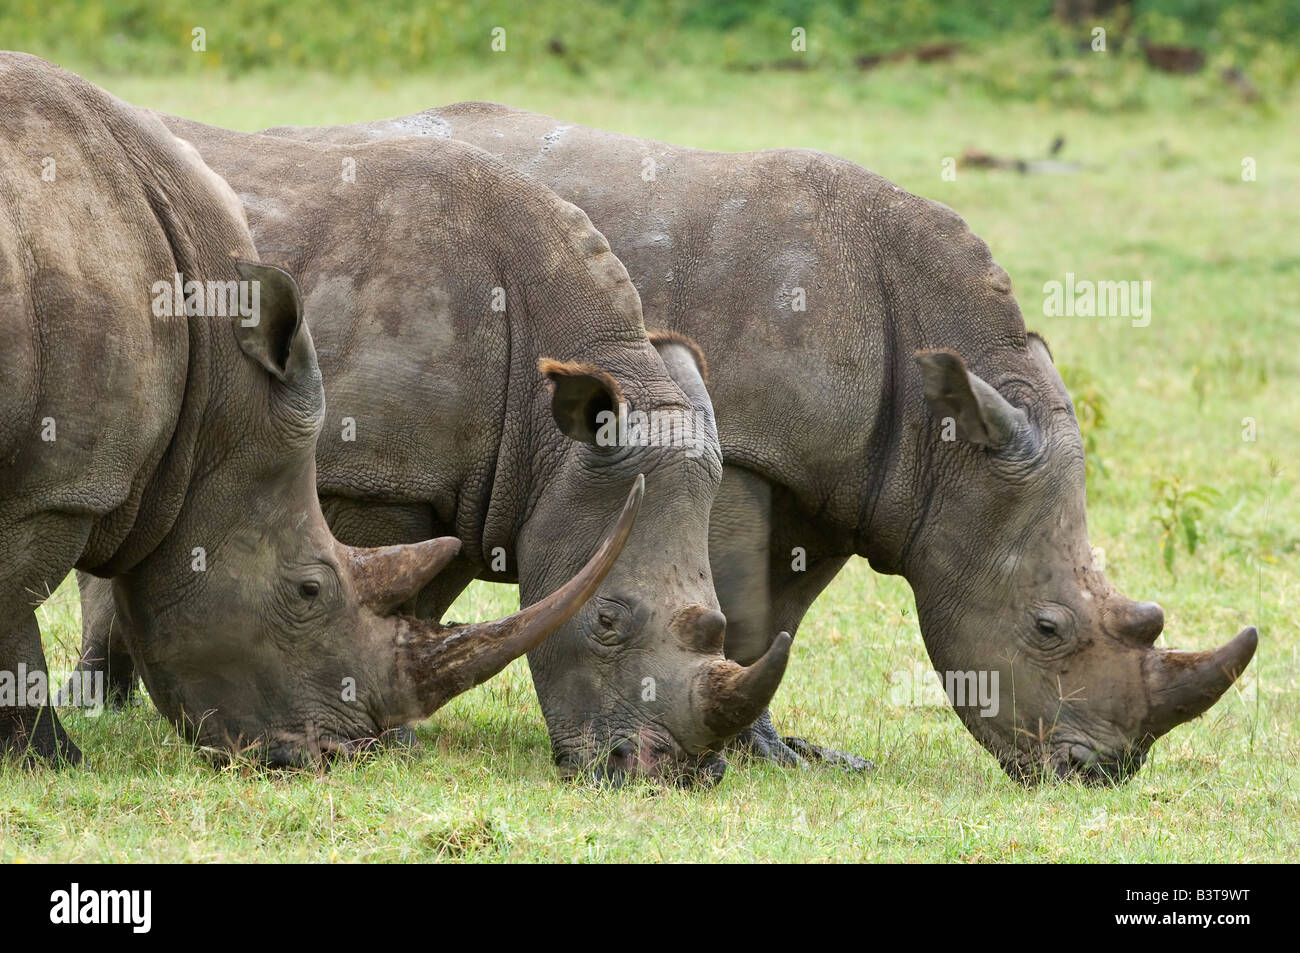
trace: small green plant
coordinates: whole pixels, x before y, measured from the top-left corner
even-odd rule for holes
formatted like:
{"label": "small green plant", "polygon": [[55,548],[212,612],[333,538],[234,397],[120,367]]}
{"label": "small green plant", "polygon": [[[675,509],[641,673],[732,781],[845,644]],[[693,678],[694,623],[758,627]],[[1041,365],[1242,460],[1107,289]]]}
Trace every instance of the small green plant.
{"label": "small green plant", "polygon": [[1213,508],[1221,498],[1221,494],[1213,488],[1196,486],[1184,487],[1179,476],[1170,480],[1157,480],[1154,485],[1157,502],[1157,513],[1151,518],[1161,526],[1160,548],[1165,569],[1176,579],[1175,560],[1179,539],[1183,541],[1189,557],[1194,556],[1203,534],[1204,508]]}

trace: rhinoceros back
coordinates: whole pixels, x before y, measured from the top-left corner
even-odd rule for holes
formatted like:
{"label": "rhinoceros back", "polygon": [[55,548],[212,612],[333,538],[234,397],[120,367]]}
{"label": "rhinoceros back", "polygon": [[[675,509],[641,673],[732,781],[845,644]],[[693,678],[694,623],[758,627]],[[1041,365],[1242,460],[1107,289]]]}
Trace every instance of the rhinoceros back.
{"label": "rhinoceros back", "polygon": [[152,309],[156,282],[172,280],[176,272],[201,273],[217,247],[254,257],[250,240],[207,181],[193,171],[197,162],[157,123],[76,76],[26,54],[0,53],[0,179],[8,185],[0,194],[0,412],[0,521],[51,510],[100,516],[114,513],[129,524],[143,491],[176,430],[190,368],[190,329],[184,316],[155,317]]}
{"label": "rhinoceros back", "polygon": [[[987,248],[951,209],[913,194],[847,160],[810,149],[773,149],[737,153],[711,152],[587,127],[494,103],[462,102],[403,117],[332,127],[277,127],[266,134],[340,145],[395,138],[454,138],[477,146],[585,211],[626,267],[641,299],[647,328],[685,332],[710,356],[710,394],[719,415],[727,457],[795,487],[850,487],[861,475],[872,425],[896,409],[894,387],[913,347],[957,346],[968,339],[973,360],[999,347],[1023,348],[1025,329],[1005,272],[994,264]],[[845,406],[856,408],[852,440],[825,428]],[[845,514],[856,520],[857,508],[845,491]],[[824,501],[815,493],[806,504],[822,510]],[[791,422],[773,431],[772,418]]]}

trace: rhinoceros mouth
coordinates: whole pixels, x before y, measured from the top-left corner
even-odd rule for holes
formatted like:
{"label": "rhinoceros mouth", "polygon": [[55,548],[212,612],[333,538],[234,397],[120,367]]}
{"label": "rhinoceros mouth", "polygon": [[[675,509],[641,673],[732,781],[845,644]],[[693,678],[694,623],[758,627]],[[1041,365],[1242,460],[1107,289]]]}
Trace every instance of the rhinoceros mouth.
{"label": "rhinoceros mouth", "polygon": [[1051,780],[1076,781],[1089,786],[1113,786],[1123,783],[1141,768],[1146,759],[1147,747],[1141,746],[1108,751],[1084,740],[1062,739],[1049,748],[1032,751],[1019,750],[1000,755],[998,760],[1009,777],[1030,787]]}
{"label": "rhinoceros mouth", "polygon": [[599,760],[592,762],[579,758],[562,760],[558,763],[561,779],[577,783],[588,782],[598,786],[619,789],[639,778],[685,789],[713,787],[722,780],[727,766],[725,759],[719,754],[694,759],[690,764],[672,761],[660,761],[653,772],[618,767]]}
{"label": "rhinoceros mouth", "polygon": [[1124,749],[1117,752],[1102,751],[1086,744],[1073,743],[1052,759],[1058,776],[1064,780],[1077,780],[1091,786],[1111,786],[1123,783],[1140,769],[1146,758],[1146,749]]}
{"label": "rhinoceros mouth", "polygon": [[216,766],[221,768],[239,761],[274,769],[297,770],[327,770],[336,762],[353,760],[395,747],[414,747],[417,743],[409,729],[404,727],[373,734],[358,733],[354,735],[320,730],[269,730],[252,742],[227,737],[219,741],[199,742],[198,749]]}
{"label": "rhinoceros mouth", "polygon": [[562,779],[618,788],[635,779],[641,778],[683,788],[714,786],[725,774],[726,762],[720,753],[708,752],[692,755],[661,725],[645,725],[639,731],[610,736],[610,740],[599,744],[588,741],[557,751],[555,759]]}

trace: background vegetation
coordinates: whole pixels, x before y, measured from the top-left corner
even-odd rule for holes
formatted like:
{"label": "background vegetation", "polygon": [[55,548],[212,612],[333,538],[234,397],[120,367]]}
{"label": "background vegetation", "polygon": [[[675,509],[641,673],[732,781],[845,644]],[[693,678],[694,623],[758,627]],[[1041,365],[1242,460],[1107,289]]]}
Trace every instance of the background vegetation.
{"label": "background vegetation", "polygon": [[[1021,39],[1040,43],[1058,57],[1077,49],[1079,35],[1051,15],[1058,0],[989,0],[979,3],[932,0],[619,0],[562,3],[521,0],[469,3],[458,0],[318,0],[312,3],[285,3],[278,0],[229,0],[220,4],[149,0],[16,0],[0,13],[0,33],[13,48],[73,56],[84,66],[139,74],[211,69],[234,72],[283,66],[374,75],[459,67],[481,55],[491,28],[506,27],[513,69],[530,68],[557,56],[576,68],[611,65],[623,68],[763,65],[790,58],[790,29],[802,26],[808,34],[807,68],[852,68],[857,58],[947,40],[994,46]],[[1153,43],[1186,43],[1205,46],[1243,66],[1290,58],[1300,31],[1300,11],[1291,0],[1135,0],[1131,3],[1065,1],[1064,6],[1108,11],[1086,20]],[[189,56],[193,28],[206,30],[210,55],[200,59]]]}
{"label": "background vegetation", "polygon": [[[424,749],[409,759],[390,754],[318,776],[208,767],[147,705],[125,714],[66,717],[95,771],[0,773],[0,860],[943,860],[1256,861],[1300,858],[1300,504],[1295,493],[1300,454],[1300,151],[1295,93],[1296,12],[1285,3],[1138,2],[1127,28],[1115,17],[1106,54],[1089,50],[1091,20],[1071,27],[1049,20],[1047,3],[944,6],[930,2],[771,4],[657,2],[471,5],[447,2],[295,5],[247,0],[201,9],[128,2],[24,4],[0,11],[3,43],[51,57],[133,102],[236,128],[362,120],[464,99],[494,99],[574,121],[693,146],[732,150],[796,144],[838,153],[961,212],[1011,275],[1028,324],[1045,333],[1079,404],[1090,454],[1090,529],[1114,582],[1131,597],[1161,601],[1169,619],[1160,644],[1201,650],[1221,643],[1249,622],[1261,627],[1260,651],[1248,674],[1209,714],[1158,742],[1148,765],[1123,788],[1096,791],[1065,783],[1028,791],[1008,781],[947,708],[898,704],[901,685],[929,670],[907,585],[854,561],[812,610],[774,709],[779,727],[873,757],[879,768],[863,777],[738,762],[715,790],[683,791],[641,783],[616,792],[558,781],[526,667],[521,663],[439,712],[419,730]],[[1042,285],[1065,274],[1153,281],[1152,324],[1136,329],[1124,318],[1044,317]],[[1076,172],[1036,175],[958,165],[954,181],[943,178],[944,161],[972,149],[1007,158],[1040,159],[1059,138],[1057,160],[1078,163]],[[40,612],[50,658],[66,667],[80,642],[71,581]],[[1143,33],[1153,42],[1197,45],[1207,64],[1193,76],[1153,71],[1140,51]],[[458,619],[502,613],[515,605],[515,590],[476,584],[449,613]],[[911,54],[859,70],[854,59],[951,40],[963,44],[952,56],[923,63]],[[808,29],[807,69],[786,67],[793,25]],[[1250,79],[1255,97],[1221,75],[1233,66]],[[207,28],[207,52],[190,50],[191,26]],[[507,28],[507,52],[491,52],[489,30]],[[1256,180],[1242,180],[1243,158],[1255,160]],[[1194,552],[1185,523],[1193,509]]]}

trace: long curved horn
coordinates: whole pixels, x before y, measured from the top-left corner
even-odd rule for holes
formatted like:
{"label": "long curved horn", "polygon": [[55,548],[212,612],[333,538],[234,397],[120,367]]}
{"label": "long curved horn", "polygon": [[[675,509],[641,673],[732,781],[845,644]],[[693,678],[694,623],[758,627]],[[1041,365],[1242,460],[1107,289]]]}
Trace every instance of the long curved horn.
{"label": "long curved horn", "polygon": [[1154,651],[1144,663],[1144,676],[1148,691],[1149,711],[1144,727],[1151,737],[1158,737],[1177,725],[1195,718],[1211,707],[1229,688],[1250,662],[1257,647],[1258,635],[1256,628],[1249,625],[1227,644],[1212,652],[1183,652],[1170,650]]}
{"label": "long curved horn", "polygon": [[415,694],[415,707],[426,717],[452,698],[495,675],[516,658],[528,652],[563,625],[594,594],[617,559],[629,537],[644,495],[644,476],[638,475],[615,527],[580,572],[548,597],[501,620],[444,626],[434,622],[403,621],[408,627],[397,646],[399,671]]}
{"label": "long curved horn", "polygon": [[699,676],[696,696],[693,700],[707,727],[722,739],[729,739],[753,723],[767,706],[779,686],[789,658],[792,638],[787,632],[780,632],[763,656],[746,668],[731,661],[717,661],[706,663]]}

